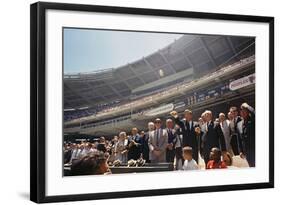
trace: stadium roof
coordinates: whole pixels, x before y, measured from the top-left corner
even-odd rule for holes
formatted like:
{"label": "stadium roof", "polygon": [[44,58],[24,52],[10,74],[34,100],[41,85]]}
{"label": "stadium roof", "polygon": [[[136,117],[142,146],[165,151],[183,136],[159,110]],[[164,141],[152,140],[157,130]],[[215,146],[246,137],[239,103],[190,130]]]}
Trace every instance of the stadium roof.
{"label": "stadium roof", "polygon": [[82,73],[64,76],[64,109],[73,109],[84,107],[93,107],[99,104],[128,99],[130,97],[140,91],[144,92],[160,86],[163,87],[172,83],[177,83],[188,79],[192,79],[209,72],[209,71],[218,69],[243,57],[254,54],[255,45],[254,44],[254,38],[250,37],[216,36],[205,35],[185,35],[176,41],[152,54],[129,64],[116,68],[107,69],[91,73]]}

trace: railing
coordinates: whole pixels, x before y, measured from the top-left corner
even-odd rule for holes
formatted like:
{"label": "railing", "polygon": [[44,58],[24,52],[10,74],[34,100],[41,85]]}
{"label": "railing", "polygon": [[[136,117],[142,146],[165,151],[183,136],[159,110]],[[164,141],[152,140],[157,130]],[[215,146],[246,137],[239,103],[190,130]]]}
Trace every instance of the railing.
{"label": "railing", "polygon": [[109,112],[116,111],[116,110],[120,111],[120,110],[128,108],[128,107],[133,108],[132,106],[136,106],[145,104],[148,102],[155,100],[155,98],[159,99],[159,96],[163,97],[167,96],[171,93],[176,92],[180,92],[184,91],[189,87],[200,81],[205,81],[209,79],[215,77],[213,76],[217,77],[224,74],[226,72],[230,72],[244,65],[251,63],[255,61],[255,56],[252,56],[245,59],[240,60],[240,61],[225,67],[206,76],[206,75],[200,78],[194,80],[190,82],[181,84],[169,89],[147,97],[145,97],[140,100],[130,101],[132,102],[128,103],[115,107],[110,108],[97,113],[96,116],[99,116],[99,114],[103,114]]}
{"label": "railing", "polygon": [[94,75],[98,74],[103,73],[101,74],[106,73],[106,74],[111,73],[111,75],[114,70],[114,68],[109,68],[107,69],[102,69],[94,71],[88,72],[79,73],[75,73],[71,74],[73,73],[64,74],[64,79],[78,79],[84,76],[93,75]]}
{"label": "railing", "polygon": [[81,125],[80,128],[84,129],[89,128],[98,127],[96,126],[106,125],[110,124],[115,123],[126,120],[131,118],[131,115],[126,115],[128,116],[125,116],[113,119],[100,122],[94,123],[90,123],[85,125]]}
{"label": "railing", "polygon": [[249,57],[241,60],[235,63],[222,68],[221,69],[209,74],[205,75],[202,77],[194,80],[190,82],[183,82],[183,84],[177,85],[167,90],[159,92],[159,93],[148,96],[141,99],[132,101],[128,103],[114,107],[109,108],[96,113],[95,116],[90,116],[75,120],[74,121],[90,120],[97,117],[101,117],[107,115],[107,113],[112,112],[123,112],[129,109],[135,109],[139,107],[150,103],[156,100],[161,100],[165,98],[167,99],[167,98],[189,90],[196,86],[199,86],[218,77],[219,77],[236,70],[236,69],[254,62],[255,60],[255,55],[253,55]]}
{"label": "railing", "polygon": [[[139,120],[141,116],[146,118],[150,116],[147,116],[147,112],[156,108],[149,108],[147,109],[142,111],[134,114],[132,115],[128,115],[112,119],[100,122],[96,122],[83,125],[80,126],[80,129],[84,129],[93,128],[105,125],[115,125],[115,123],[123,122],[130,119],[136,118],[136,116]],[[210,101],[212,101],[215,99],[224,99],[224,96],[228,95],[233,92],[229,91],[222,94],[220,94],[217,96],[215,95],[210,97],[203,100],[199,100],[195,103],[188,104],[194,106],[195,104],[198,106],[199,106]],[[168,114],[168,111],[167,112]]]}

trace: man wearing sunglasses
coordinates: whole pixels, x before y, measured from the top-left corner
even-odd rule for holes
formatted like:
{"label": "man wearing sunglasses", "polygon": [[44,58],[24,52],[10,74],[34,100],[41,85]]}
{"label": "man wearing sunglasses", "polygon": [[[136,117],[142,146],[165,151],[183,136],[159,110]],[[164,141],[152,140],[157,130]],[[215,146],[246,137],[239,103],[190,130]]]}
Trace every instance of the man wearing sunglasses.
{"label": "man wearing sunglasses", "polygon": [[166,162],[166,150],[168,143],[168,135],[166,130],[164,129],[162,129],[162,123],[161,119],[158,118],[154,120],[155,130],[151,132],[148,143],[150,152],[150,159],[152,163],[161,163]]}

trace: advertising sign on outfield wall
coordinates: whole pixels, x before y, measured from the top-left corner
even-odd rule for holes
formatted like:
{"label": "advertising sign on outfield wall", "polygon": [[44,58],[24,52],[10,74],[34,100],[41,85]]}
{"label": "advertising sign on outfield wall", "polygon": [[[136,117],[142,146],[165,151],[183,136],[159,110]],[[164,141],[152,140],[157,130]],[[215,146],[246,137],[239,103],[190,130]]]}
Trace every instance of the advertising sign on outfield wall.
{"label": "advertising sign on outfield wall", "polygon": [[242,78],[236,79],[238,80],[232,81],[229,85],[229,89],[233,91],[236,90],[237,90],[250,85],[255,83],[255,74],[251,74],[251,75],[246,76]]}

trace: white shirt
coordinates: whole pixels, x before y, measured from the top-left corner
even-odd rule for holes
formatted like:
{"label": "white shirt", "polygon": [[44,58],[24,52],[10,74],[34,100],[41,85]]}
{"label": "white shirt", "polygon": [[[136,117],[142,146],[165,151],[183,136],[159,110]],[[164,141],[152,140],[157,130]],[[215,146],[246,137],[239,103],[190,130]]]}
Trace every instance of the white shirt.
{"label": "white shirt", "polygon": [[181,147],[182,139],[183,141],[183,135],[176,135],[175,141],[176,139],[175,148]]}
{"label": "white shirt", "polygon": [[211,120],[205,123],[206,125],[205,131],[208,132],[208,126],[210,125],[211,121]]}
{"label": "white shirt", "polygon": [[80,157],[82,157],[86,156],[89,152],[90,150],[86,148],[85,148],[79,153]]}
{"label": "white shirt", "polygon": [[77,159],[78,157],[79,151],[80,150],[76,148],[74,149],[73,149],[70,161],[71,163],[73,159]]}
{"label": "white shirt", "polygon": [[231,130],[234,134],[236,132],[235,129],[235,123],[237,122],[238,118],[238,116],[235,117],[235,118],[231,120],[229,125],[231,129]]}
{"label": "white shirt", "polygon": [[193,159],[189,161],[187,160],[185,160],[182,168],[184,170],[197,170],[198,168],[198,166],[195,160]]}
{"label": "white shirt", "polygon": [[224,120],[226,121],[220,122],[220,125],[225,139],[226,147],[227,151],[229,151],[231,147],[230,142],[231,138],[230,133],[230,122],[228,120]]}
{"label": "white shirt", "polygon": [[240,134],[244,133],[243,132],[243,126],[244,120],[241,120],[241,121],[237,123],[237,129]]}
{"label": "white shirt", "polygon": [[205,133],[206,131],[206,123],[204,121],[204,123],[200,125],[200,127],[201,131]]}

